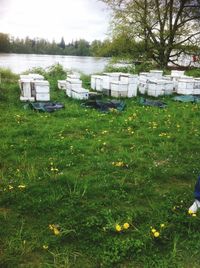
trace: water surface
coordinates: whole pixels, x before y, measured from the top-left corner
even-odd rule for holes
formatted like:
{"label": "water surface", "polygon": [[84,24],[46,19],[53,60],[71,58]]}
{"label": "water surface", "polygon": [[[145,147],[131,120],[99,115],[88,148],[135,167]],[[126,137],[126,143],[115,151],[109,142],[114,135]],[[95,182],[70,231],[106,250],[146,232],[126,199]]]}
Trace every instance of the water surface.
{"label": "water surface", "polygon": [[10,68],[14,73],[21,73],[25,71],[34,67],[40,67],[45,68],[54,64],[58,63],[62,65],[67,69],[79,71],[86,74],[90,74],[95,73],[102,72],[109,60],[108,58],[94,57],[73,56],[53,55],[47,55],[25,54],[12,54],[0,53],[0,67]]}

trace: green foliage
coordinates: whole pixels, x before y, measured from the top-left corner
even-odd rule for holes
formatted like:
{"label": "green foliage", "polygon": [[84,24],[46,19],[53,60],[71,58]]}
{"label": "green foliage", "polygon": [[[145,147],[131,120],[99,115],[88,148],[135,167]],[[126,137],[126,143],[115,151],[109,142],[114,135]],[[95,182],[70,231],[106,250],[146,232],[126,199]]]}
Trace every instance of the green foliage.
{"label": "green foliage", "polygon": [[19,76],[13,73],[12,72],[10,69],[4,68],[1,67],[0,69],[0,73],[1,79],[6,80],[17,80]]}
{"label": "green foliage", "polygon": [[[151,62],[148,62],[148,61],[144,63],[138,62],[137,64],[131,63],[130,64],[130,60],[122,59],[117,58],[116,60],[114,57],[114,61],[112,61],[106,66],[105,71],[108,72],[122,72],[129,73],[138,74],[141,72],[147,72],[151,70],[156,68],[157,66]],[[116,62],[119,62],[117,61],[122,62],[123,67],[122,67]]]}
{"label": "green foliage", "polygon": [[[1,224],[0,267],[7,267],[167,267],[182,267],[200,267],[199,256],[200,237],[199,230],[200,213],[193,217],[186,211],[193,201],[193,187],[199,173],[200,127],[199,120],[200,108],[199,104],[185,104],[173,102],[169,96],[161,98],[169,105],[166,109],[140,106],[138,98],[125,100],[126,110],[121,113],[111,113],[103,114],[95,110],[82,108],[79,101],[67,98],[63,91],[57,90],[56,80],[65,78],[66,72],[57,64],[47,70],[37,69],[38,73],[44,74],[51,84],[51,98],[65,104],[65,109],[52,113],[40,113],[24,108],[24,104],[19,102],[19,90],[17,82],[6,81],[1,84],[3,91],[4,101],[0,101],[1,116],[0,151],[0,218]],[[80,79],[89,84],[89,77],[82,75]],[[155,236],[153,228],[160,234]]]}
{"label": "green foliage", "polygon": [[51,42],[43,38],[36,38],[32,39],[28,37],[24,39],[17,38],[13,38],[11,39],[8,34],[0,33],[0,52],[20,53],[33,54],[39,54],[62,55],[70,55],[85,56],[89,56],[91,55],[89,42],[83,39],[81,39],[67,44],[66,45],[63,37],[61,38],[61,42],[57,43],[54,40]]}
{"label": "green foliage", "polygon": [[0,52],[10,52],[10,44],[9,35],[4,33],[0,33]]}
{"label": "green foliage", "polygon": [[200,69],[198,68],[193,68],[191,69],[186,71],[186,75],[197,77],[200,77]]}

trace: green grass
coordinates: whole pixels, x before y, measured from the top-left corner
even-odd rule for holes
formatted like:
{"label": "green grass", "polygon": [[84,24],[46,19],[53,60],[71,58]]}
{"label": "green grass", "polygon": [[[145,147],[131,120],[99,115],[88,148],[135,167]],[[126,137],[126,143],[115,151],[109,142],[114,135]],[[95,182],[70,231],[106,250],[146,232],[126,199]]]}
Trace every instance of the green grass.
{"label": "green grass", "polygon": [[[17,82],[3,81],[0,87],[0,116],[1,120],[0,137],[1,146],[0,155],[0,240],[0,267],[124,267],[200,267],[199,254],[200,239],[199,226],[200,216],[192,217],[187,214],[187,210],[193,201],[193,187],[200,170],[200,120],[200,106],[196,104],[185,104],[174,102],[168,97],[162,99],[169,105],[165,110],[154,107],[146,107],[139,105],[138,99],[125,99],[126,109],[122,112],[101,113],[95,110],[81,108],[80,102],[67,98],[63,92],[57,89],[55,79],[62,79],[64,75],[61,71],[58,75],[45,74],[51,84],[51,99],[65,103],[65,109],[50,114],[36,112],[24,108],[24,104],[19,101],[19,90]],[[118,233],[115,229],[116,223],[122,226],[126,221],[131,227]],[[161,233],[157,239],[152,237],[151,226]],[[60,233],[56,236],[49,226],[53,224]],[[88,81],[88,77],[84,76],[85,85]],[[159,227],[163,222],[164,228]],[[20,184],[26,188],[19,188]]]}

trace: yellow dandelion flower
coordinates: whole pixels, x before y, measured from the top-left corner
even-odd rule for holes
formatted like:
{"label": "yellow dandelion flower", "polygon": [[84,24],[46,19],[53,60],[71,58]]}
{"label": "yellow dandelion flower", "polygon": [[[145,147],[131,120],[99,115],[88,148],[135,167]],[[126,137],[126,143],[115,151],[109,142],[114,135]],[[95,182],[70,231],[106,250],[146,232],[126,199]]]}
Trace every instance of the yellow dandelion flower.
{"label": "yellow dandelion flower", "polygon": [[49,225],[49,229],[52,230],[54,229],[54,225],[50,224]]}
{"label": "yellow dandelion flower", "polygon": [[130,227],[129,222],[128,224],[127,222],[123,224],[123,228],[126,229],[128,229]]}
{"label": "yellow dandelion flower", "polygon": [[60,233],[60,231],[56,228],[54,228],[53,231],[55,235],[59,235]]}
{"label": "yellow dandelion flower", "polygon": [[48,249],[48,245],[43,245],[43,249],[47,250]]}
{"label": "yellow dandelion flower", "polygon": [[197,216],[196,213],[193,213],[192,216],[195,217]]}
{"label": "yellow dandelion flower", "polygon": [[191,214],[189,215],[193,214],[193,211],[192,210],[188,210],[188,214]]}
{"label": "yellow dandelion flower", "polygon": [[153,228],[151,231],[153,232],[151,233],[156,233],[156,229]]}
{"label": "yellow dandelion flower", "polygon": [[20,189],[23,189],[27,187],[24,185],[18,185],[19,190]]}
{"label": "yellow dandelion flower", "polygon": [[118,223],[115,227],[116,231],[119,232],[123,229],[121,227]]}
{"label": "yellow dandelion flower", "polygon": [[154,237],[157,237],[155,238],[159,237],[160,233],[159,232],[155,232],[154,235]]}
{"label": "yellow dandelion flower", "polygon": [[163,228],[165,227],[165,224],[162,224],[160,225],[162,229]]}

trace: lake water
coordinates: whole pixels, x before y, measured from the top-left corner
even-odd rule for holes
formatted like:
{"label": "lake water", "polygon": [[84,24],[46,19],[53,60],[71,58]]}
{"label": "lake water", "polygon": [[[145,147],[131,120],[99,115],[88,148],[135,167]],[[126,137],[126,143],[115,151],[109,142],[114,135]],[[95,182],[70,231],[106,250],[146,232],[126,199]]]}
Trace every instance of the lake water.
{"label": "lake water", "polygon": [[102,72],[109,60],[108,58],[87,57],[75,56],[50,55],[23,54],[10,54],[0,53],[0,67],[10,68],[14,73],[21,73],[25,71],[34,67],[40,67],[45,68],[52,65],[57,63],[61,64],[64,68],[68,69],[82,72],[86,74],[90,74],[100,72]]}

